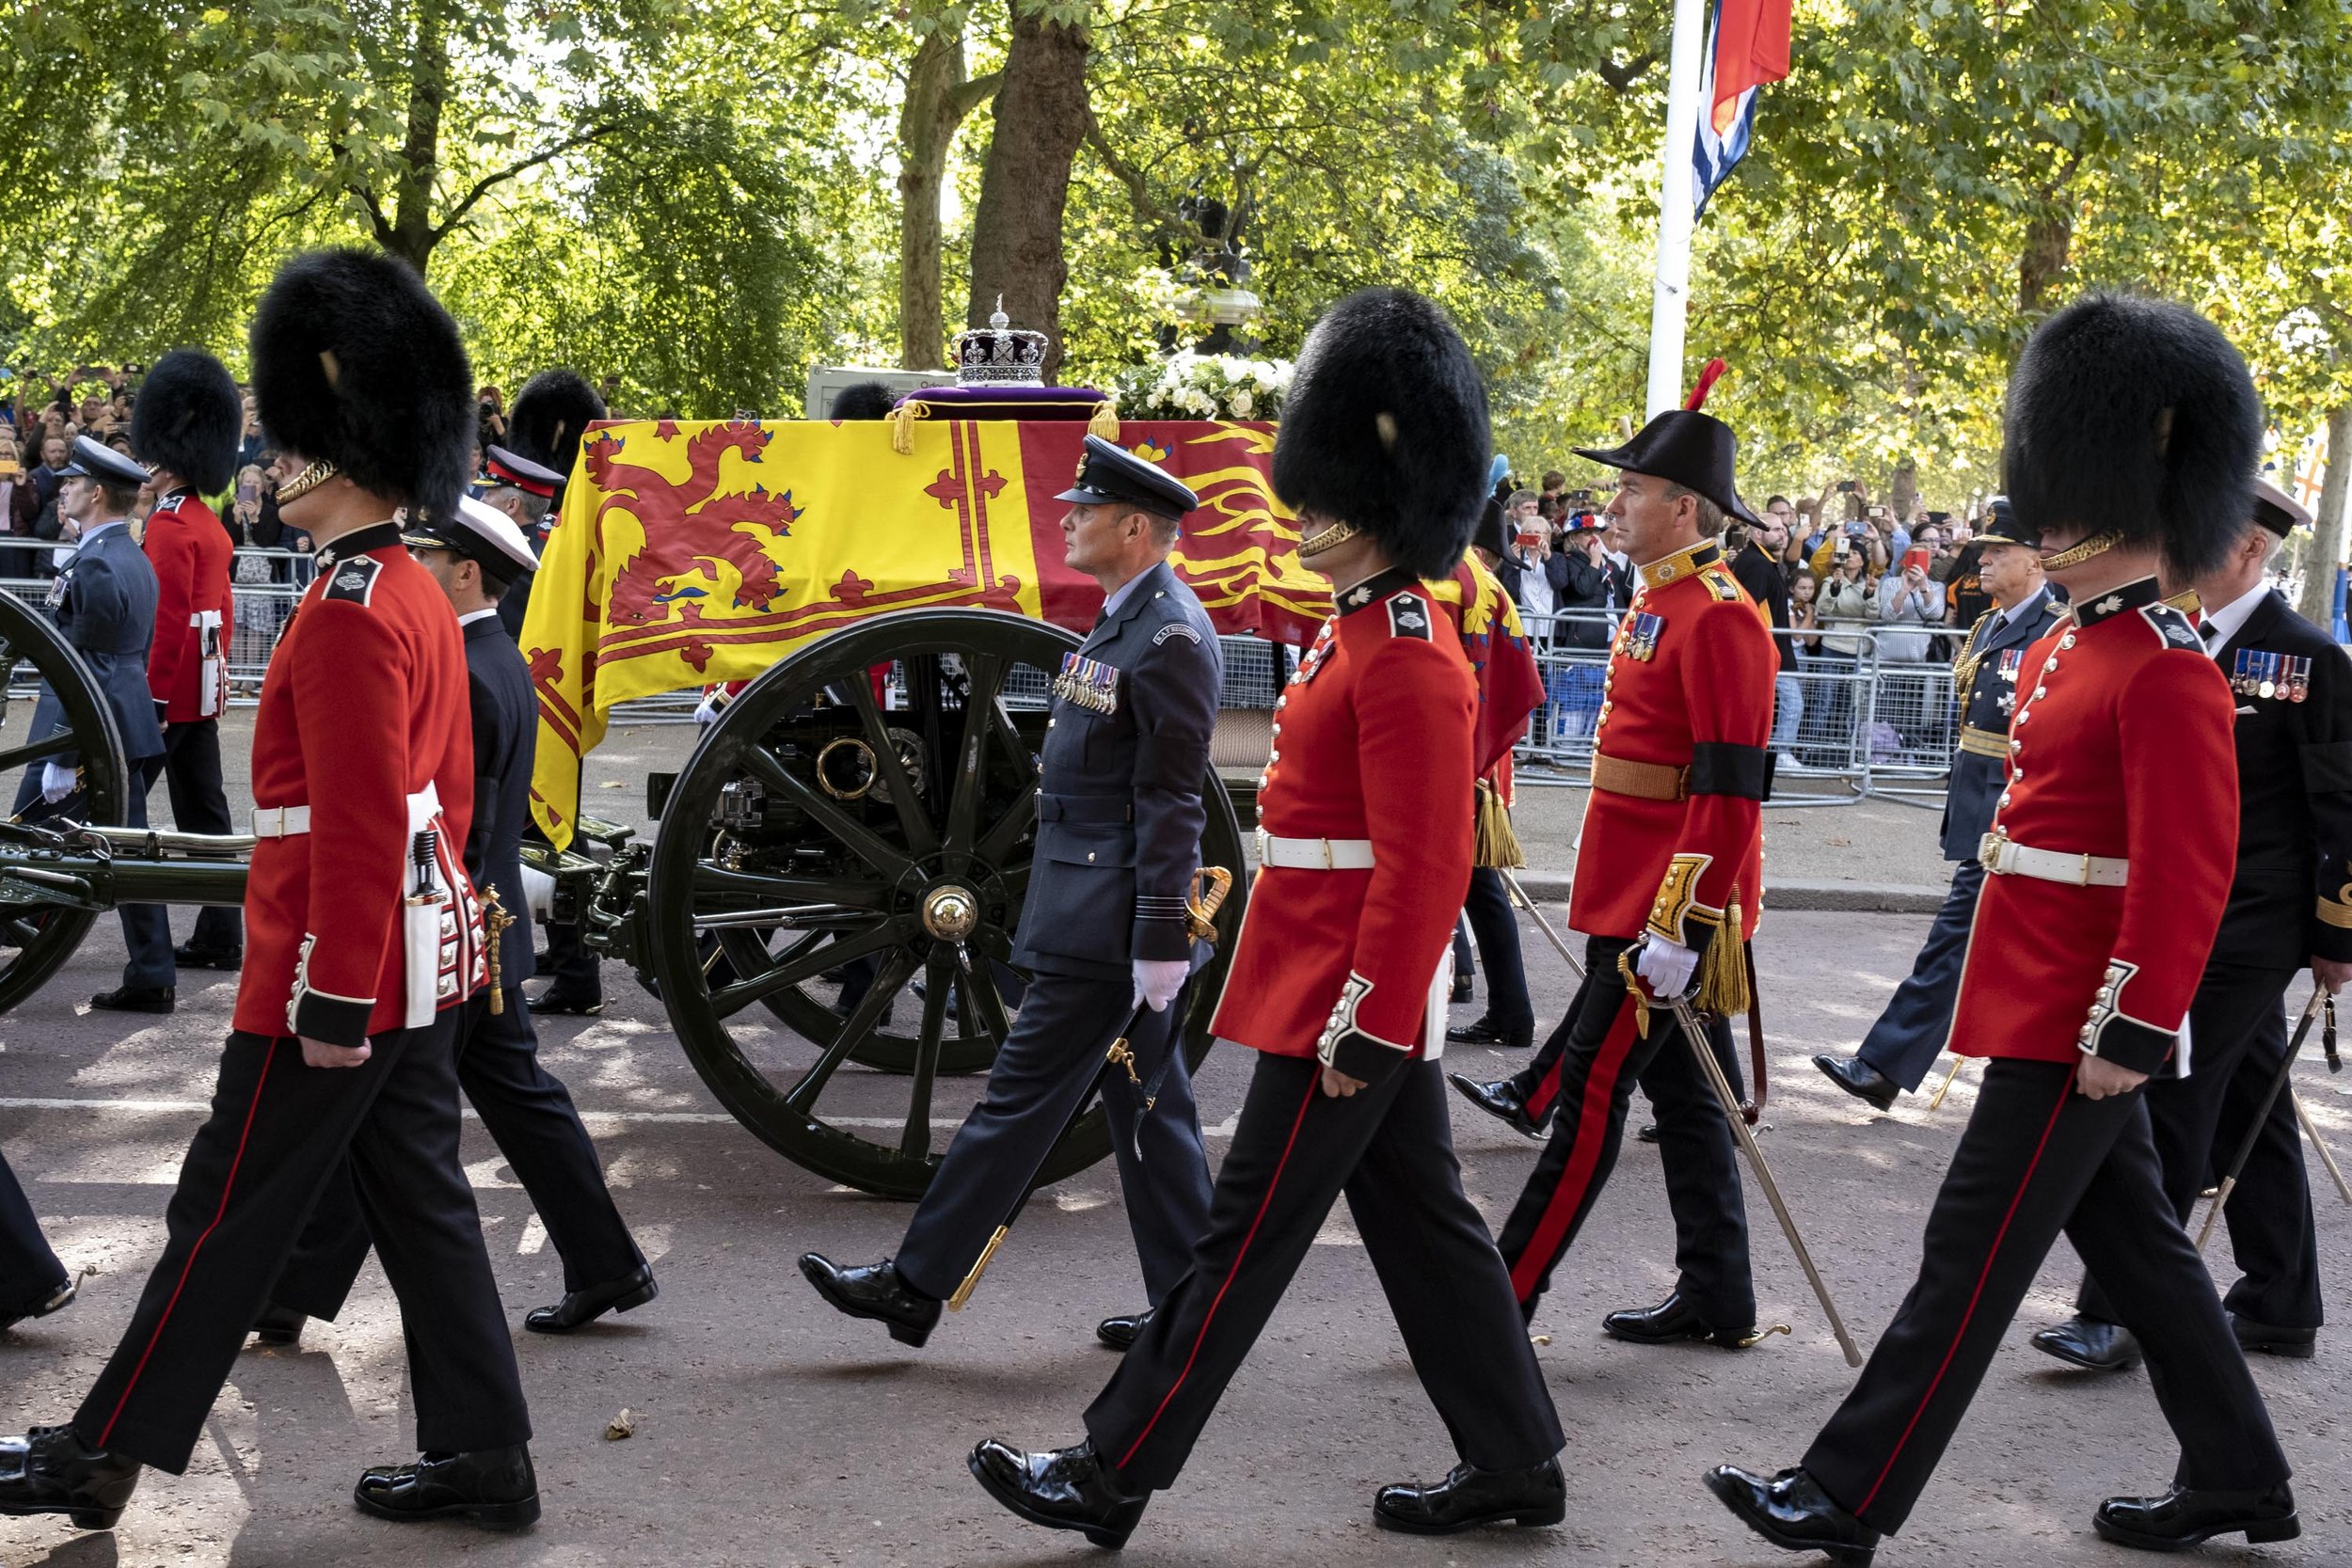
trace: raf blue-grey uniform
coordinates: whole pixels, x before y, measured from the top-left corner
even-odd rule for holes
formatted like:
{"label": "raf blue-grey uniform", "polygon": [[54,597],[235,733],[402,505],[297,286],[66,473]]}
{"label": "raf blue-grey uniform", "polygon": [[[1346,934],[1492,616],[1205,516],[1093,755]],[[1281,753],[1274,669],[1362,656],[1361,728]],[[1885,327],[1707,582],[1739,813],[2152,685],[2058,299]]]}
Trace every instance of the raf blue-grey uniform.
{"label": "raf blue-grey uniform", "polygon": [[1977,859],[1984,833],[1989,832],[2004,781],[2010,723],[2017,698],[2017,676],[2025,649],[2054,627],[2065,611],[2046,585],[2013,611],[1991,610],[1972,627],[1955,662],[1956,678],[1965,682],[1960,748],[1953,756],[1941,834],[1943,856],[1959,865],[1913,969],[1867,1034],[1857,1055],[1905,1091],[1916,1090],[1948,1037],[1976,905],[1985,873]]}
{"label": "raf blue-grey uniform", "polygon": [[[1121,587],[1056,686],[1040,767],[1037,844],[1013,958],[1035,976],[992,1069],[986,1097],[961,1127],[909,1227],[895,1263],[901,1278],[923,1294],[945,1299],[956,1291],[1095,1079],[1107,1049],[1136,1007],[1133,960],[1194,958],[1184,911],[1206,815],[1201,796],[1223,669],[1213,625],[1193,594],[1163,561]],[[1118,1069],[1103,1077],[1122,1188],[1149,1301],[1154,1307],[1184,1275],[1207,1219],[1211,1184],[1191,1083],[1182,1053],[1181,1000],[1161,1012],[1143,1008],[1128,1038],[1143,1085],[1157,1087],[1147,1111],[1142,1091]],[[1097,502],[1136,498],[1127,486],[1179,485],[1139,460],[1089,436],[1089,460],[1072,498]]]}
{"label": "raf blue-grey uniform", "polygon": [[[59,631],[81,655],[117,720],[125,761],[141,777],[123,781],[127,826],[147,827],[146,796],[165,753],[164,736],[146,675],[159,595],[156,578],[126,521],[103,523],[85,536],[50,592],[54,617]],[[119,910],[129,954],[122,983],[131,988],[170,988],[176,977],[167,911],[162,905],[123,905]],[[98,478],[116,484],[144,484],[146,470],[104,446],[80,436],[64,474]],[[43,760],[29,763],[13,808],[21,820],[81,814],[78,791],[53,806],[42,800]],[[38,740],[68,727],[63,705],[45,684],[35,707],[27,739]],[[78,752],[70,749],[45,760],[68,769],[77,766]]]}

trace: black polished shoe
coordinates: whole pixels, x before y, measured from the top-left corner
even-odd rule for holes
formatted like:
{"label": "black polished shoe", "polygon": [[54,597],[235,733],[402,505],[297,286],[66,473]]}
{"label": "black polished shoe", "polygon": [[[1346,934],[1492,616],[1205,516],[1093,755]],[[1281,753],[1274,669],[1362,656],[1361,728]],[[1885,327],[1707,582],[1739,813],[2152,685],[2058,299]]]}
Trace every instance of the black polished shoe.
{"label": "black polished shoe", "polygon": [[1442,1481],[1428,1487],[1407,1482],[1382,1487],[1375,1498],[1375,1522],[1380,1528],[1415,1534],[1448,1534],[1485,1526],[1507,1523],[1535,1528],[1562,1524],[1565,1512],[1565,1478],[1555,1458],[1534,1467],[1495,1471],[1458,1464]]}
{"label": "black polished shoe", "polygon": [[19,1322],[46,1317],[72,1304],[78,1294],[79,1278],[70,1278],[34,1303],[8,1308],[0,1308],[0,1332],[4,1332]]}
{"label": "black polished shoe", "polygon": [[1148,1309],[1139,1313],[1116,1315],[1104,1320],[1097,1324],[1096,1335],[1102,1343],[1123,1354],[1133,1346],[1152,1319],[1153,1310]]}
{"label": "black polished shoe", "polygon": [[176,967],[183,969],[197,969],[235,972],[242,968],[242,955],[240,950],[205,947],[199,947],[193,942],[173,948]]}
{"label": "black polished shoe", "polygon": [[1534,1022],[1506,1026],[1496,1023],[1490,1016],[1483,1016],[1466,1024],[1448,1027],[1445,1037],[1450,1044],[1497,1047],[1513,1050],[1530,1049],[1534,1042]]}
{"label": "black polished shoe", "polygon": [[1489,1082],[1477,1081],[1462,1073],[1448,1073],[1448,1081],[1470,1101],[1527,1137],[1540,1141],[1546,1136],[1545,1125],[1529,1114],[1513,1080],[1507,1078]]}
{"label": "black polished shoe", "polygon": [[1804,1468],[1789,1468],[1770,1479],[1731,1465],[1720,1465],[1708,1472],[1704,1481],[1726,1507],[1770,1543],[1792,1551],[1820,1552],[1843,1568],[1867,1568],[1882,1534],[1833,1502]]}
{"label": "black polished shoe", "polygon": [[992,1439],[977,1444],[966,1462],[973,1475],[992,1497],[1024,1520],[1049,1528],[1078,1530],[1094,1545],[1116,1549],[1122,1546],[1140,1519],[1150,1497],[1126,1495],[1108,1472],[1089,1439],[1070,1449],[1030,1454]]}
{"label": "black polished shoe", "polygon": [[172,1014],[176,1006],[176,987],[134,987],[126,985],[115,990],[95,994],[90,998],[90,1006],[96,1009],[163,1015]]}
{"label": "black polished shoe", "polygon": [[416,1464],[366,1469],[354,1490],[354,1499],[361,1511],[376,1517],[404,1523],[458,1517],[488,1529],[516,1530],[528,1528],[538,1520],[541,1511],[532,1463],[526,1446],[466,1452],[423,1454]]}
{"label": "black polished shoe", "polygon": [[813,1251],[799,1259],[801,1270],[825,1299],[847,1315],[883,1322],[895,1340],[920,1349],[941,1317],[942,1302],[914,1291],[896,1270],[894,1259],[887,1258],[872,1265],[843,1268]]}
{"label": "black polished shoe", "polygon": [[601,1013],[604,1004],[600,990],[572,989],[559,982],[548,987],[536,997],[526,999],[530,1010],[533,1015],[595,1017]]}
{"label": "black polished shoe", "polygon": [[1635,1135],[1637,1141],[1648,1145],[1657,1146],[1660,1141],[1658,1125],[1654,1122],[1642,1124],[1637,1130]]}
{"label": "black polished shoe", "polygon": [[566,1292],[557,1305],[535,1308],[526,1316],[525,1329],[541,1334],[566,1334],[585,1325],[609,1311],[627,1312],[654,1300],[660,1291],[649,1265],[642,1265],[625,1276],[592,1287]]}
{"label": "black polished shoe", "polygon": [[2074,1366],[2096,1371],[2125,1371],[2138,1365],[2142,1354],[2135,1336],[2120,1325],[2079,1315],[2032,1334],[2030,1342],[2034,1349]]}
{"label": "black polished shoe", "polygon": [[252,1332],[262,1344],[273,1346],[292,1346],[297,1344],[309,1319],[305,1313],[272,1303],[263,1306],[256,1315],[252,1324]]}
{"label": "black polished shoe", "polygon": [[2197,1491],[2176,1485],[2161,1496],[2149,1497],[2118,1497],[2106,1500],[2093,1514],[2094,1531],[2107,1542],[2146,1550],[2181,1551],[2217,1535],[2243,1533],[2249,1544],[2274,1543],[2297,1538],[2301,1529],[2290,1486],[2282,1481],[2265,1492]]}
{"label": "black polished shoe", "polygon": [[0,1515],[67,1514],[77,1528],[112,1529],[135,1488],[142,1466],[137,1461],[87,1446],[70,1426],[34,1427],[23,1437],[0,1438]]}
{"label": "black polished shoe", "polygon": [[1459,1006],[1468,1004],[1474,1000],[1474,977],[1467,974],[1455,975],[1453,983],[1449,1000],[1451,1005]]}
{"label": "black polished shoe", "polygon": [[1883,1112],[1889,1109],[1901,1091],[1899,1086],[1858,1056],[1850,1058],[1820,1054],[1812,1058],[1814,1065],[1842,1089]]}
{"label": "black polished shoe", "polygon": [[2288,1358],[2308,1359],[2314,1355],[2316,1329],[2299,1329],[2261,1323],[2232,1311],[2229,1317],[2233,1335],[2242,1350],[2249,1353],[2261,1353]]}
{"label": "black polished shoe", "polygon": [[1661,1344],[1695,1340],[1736,1351],[1751,1347],[1757,1338],[1752,1324],[1744,1327],[1722,1327],[1706,1323],[1676,1291],[1655,1307],[1614,1311],[1603,1319],[1604,1333],[1616,1339],[1641,1344]]}

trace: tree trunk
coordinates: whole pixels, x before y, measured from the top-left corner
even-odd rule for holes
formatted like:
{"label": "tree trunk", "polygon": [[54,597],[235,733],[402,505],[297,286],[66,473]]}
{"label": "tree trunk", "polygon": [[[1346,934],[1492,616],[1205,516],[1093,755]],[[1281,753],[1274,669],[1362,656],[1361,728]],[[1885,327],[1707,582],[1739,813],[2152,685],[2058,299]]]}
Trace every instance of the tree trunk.
{"label": "tree trunk", "polygon": [[1889,504],[1895,521],[1908,531],[1910,518],[1918,502],[1916,458],[1905,457],[1895,467],[1890,483]]}
{"label": "tree trunk", "polygon": [[944,364],[946,341],[941,261],[942,242],[940,202],[947,156],[961,124],[996,88],[997,73],[966,81],[962,40],[942,29],[924,37],[911,65],[898,130],[901,173],[900,295],[901,369],[928,369]]}
{"label": "tree trunk", "polygon": [[422,277],[440,234],[434,224],[432,207],[438,165],[438,139],[441,118],[449,88],[449,53],[443,19],[437,0],[423,0],[417,11],[416,38],[411,56],[407,122],[389,230],[378,219],[378,239],[386,250],[406,261]]}
{"label": "tree trunk", "polygon": [[1069,272],[1063,246],[1063,218],[1073,163],[1088,124],[1089,102],[1085,71],[1090,45],[1084,28],[1058,25],[1024,10],[1023,0],[1010,0],[1014,26],[994,106],[994,127],[984,168],[972,244],[969,325],[983,325],[1000,298],[1014,326],[1042,331],[1048,338],[1043,378],[1053,383],[1062,359],[1057,302]]}
{"label": "tree trunk", "polygon": [[2352,501],[2352,404],[2331,410],[2328,421],[2328,469],[2314,520],[2314,535],[2308,558],[2299,610],[2324,630],[2332,630],[2336,568],[2346,561],[2348,501]]}
{"label": "tree trunk", "polygon": [[2029,224],[2019,263],[2019,309],[2029,316],[2041,314],[2047,293],[2060,279],[2070,261],[2074,221],[2072,208],[2057,199]]}

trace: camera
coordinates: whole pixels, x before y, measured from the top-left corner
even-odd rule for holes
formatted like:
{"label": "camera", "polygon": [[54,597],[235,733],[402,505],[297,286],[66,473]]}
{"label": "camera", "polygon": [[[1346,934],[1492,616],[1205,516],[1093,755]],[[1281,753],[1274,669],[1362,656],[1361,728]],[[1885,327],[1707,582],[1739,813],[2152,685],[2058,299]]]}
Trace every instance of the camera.
{"label": "camera", "polygon": [[1836,486],[1837,493],[1851,495],[1855,493],[1857,489],[1856,482],[1850,480],[1839,482]]}

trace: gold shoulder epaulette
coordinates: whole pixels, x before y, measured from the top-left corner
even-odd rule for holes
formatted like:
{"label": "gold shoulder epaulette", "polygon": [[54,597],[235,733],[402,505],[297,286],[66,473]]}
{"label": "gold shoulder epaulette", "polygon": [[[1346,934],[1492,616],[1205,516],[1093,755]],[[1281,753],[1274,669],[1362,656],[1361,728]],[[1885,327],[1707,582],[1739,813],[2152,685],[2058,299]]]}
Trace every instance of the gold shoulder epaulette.
{"label": "gold shoulder epaulette", "polygon": [[1719,562],[1707,565],[1698,575],[1717,601],[1734,601],[1740,597],[1741,590],[1735,577]]}

